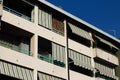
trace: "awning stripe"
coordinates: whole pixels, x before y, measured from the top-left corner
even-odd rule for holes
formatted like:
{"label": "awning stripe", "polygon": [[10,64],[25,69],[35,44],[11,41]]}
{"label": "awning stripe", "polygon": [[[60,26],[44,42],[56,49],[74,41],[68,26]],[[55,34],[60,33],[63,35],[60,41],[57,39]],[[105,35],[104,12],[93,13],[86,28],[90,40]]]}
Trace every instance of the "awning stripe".
{"label": "awning stripe", "polygon": [[82,29],[81,29],[78,27],[70,23],[68,23],[68,24],[71,29],[73,33],[84,38],[89,40],[94,41],[92,38],[92,36],[90,36],[90,34],[86,31]]}
{"label": "awning stripe", "polygon": [[13,71],[15,75],[14,77],[19,78],[18,73],[16,68],[18,67],[16,66],[17,65],[13,66]]}
{"label": "awning stripe", "polygon": [[109,42],[106,40],[98,36],[94,36],[102,42],[108,45],[117,49],[119,49],[117,47],[110,42]]}
{"label": "awning stripe", "polygon": [[6,75],[9,75],[8,67],[6,63],[3,63],[5,70]]}
{"label": "awning stripe", "polygon": [[21,79],[23,79],[23,75],[20,67],[17,67],[18,72],[20,80]]}
{"label": "awning stripe", "polygon": [[12,65],[10,63],[8,66],[10,74],[10,76],[14,76],[14,74],[12,70],[13,70]]}
{"label": "awning stripe", "polygon": [[33,77],[32,70],[25,68],[12,64],[2,61],[0,61],[0,74],[1,74],[13,77],[24,80],[33,80]]}

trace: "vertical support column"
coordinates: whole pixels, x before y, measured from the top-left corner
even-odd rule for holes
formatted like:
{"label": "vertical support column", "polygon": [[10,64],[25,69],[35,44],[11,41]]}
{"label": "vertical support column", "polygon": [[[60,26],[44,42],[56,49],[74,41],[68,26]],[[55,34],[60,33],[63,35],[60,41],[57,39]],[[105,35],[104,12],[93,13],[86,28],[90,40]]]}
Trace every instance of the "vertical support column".
{"label": "vertical support column", "polygon": [[38,24],[38,13],[39,9],[37,3],[34,7],[34,23],[37,24]]}
{"label": "vertical support column", "polygon": [[65,52],[66,56],[65,54],[66,58],[65,56],[66,62],[66,79],[69,80],[70,80],[69,65],[69,60],[68,47],[68,41],[67,28],[67,23],[65,19],[64,22],[64,28],[65,32],[64,30],[65,34]]}
{"label": "vertical support column", "polygon": [[[38,36],[36,34],[32,36],[31,40],[30,44],[31,42],[30,49],[32,53],[32,56],[35,58],[37,58],[38,54]],[[33,70],[34,80],[37,80],[37,69],[35,67]]]}
{"label": "vertical support column", "polygon": [[37,58],[38,54],[38,36],[36,34],[32,36],[30,43],[31,43],[30,47],[31,53],[32,51],[32,56],[35,58]]}
{"label": "vertical support column", "polygon": [[[31,42],[30,49],[32,53],[32,56],[35,58],[39,57],[38,56],[38,35],[34,34],[31,39]],[[34,7],[33,11],[32,12],[32,19],[37,26],[38,24],[38,8],[39,10],[37,3]],[[37,69],[35,67],[33,70],[34,80],[38,80],[37,77]]]}

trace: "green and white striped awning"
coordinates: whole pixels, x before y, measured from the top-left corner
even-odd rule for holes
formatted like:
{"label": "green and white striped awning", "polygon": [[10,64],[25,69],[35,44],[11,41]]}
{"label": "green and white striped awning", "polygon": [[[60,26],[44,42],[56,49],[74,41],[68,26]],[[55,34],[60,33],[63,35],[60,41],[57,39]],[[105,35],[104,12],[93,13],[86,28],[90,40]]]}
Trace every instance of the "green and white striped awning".
{"label": "green and white striped awning", "polygon": [[93,71],[93,68],[91,64],[91,58],[89,57],[74,51],[69,49],[69,59],[70,57],[73,61],[75,66],[76,65],[77,65],[86,69]]}
{"label": "green and white striped awning", "polygon": [[97,62],[95,62],[95,68],[99,70],[100,74],[111,78],[116,79],[118,77],[115,76],[115,72],[114,68],[109,67],[104,65]]}
{"label": "green and white striped awning", "polygon": [[0,74],[6,75],[12,77],[17,78],[23,80],[33,80],[33,74],[32,70],[25,68],[12,64],[2,61],[0,61]]}
{"label": "green and white striped awning", "polygon": [[65,47],[62,46],[58,44],[54,43],[52,43],[52,52],[53,60],[55,60],[65,63]]}
{"label": "green and white striped awning", "polygon": [[91,41],[95,41],[92,39],[92,36],[90,36],[89,32],[86,31],[70,23],[68,23],[68,24],[71,29],[73,33],[86,39]]}
{"label": "green and white striped awning", "polygon": [[108,45],[117,49],[119,49],[117,47],[110,42],[98,36],[94,36],[102,42]]}
{"label": "green and white striped awning", "polygon": [[38,80],[65,80],[63,79],[53,76],[39,72],[38,73]]}

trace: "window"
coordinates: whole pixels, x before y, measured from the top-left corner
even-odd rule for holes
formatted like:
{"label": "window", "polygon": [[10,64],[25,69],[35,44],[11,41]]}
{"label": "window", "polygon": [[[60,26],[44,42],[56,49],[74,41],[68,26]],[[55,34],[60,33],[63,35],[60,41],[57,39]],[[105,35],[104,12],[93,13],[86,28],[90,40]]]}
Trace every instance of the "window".
{"label": "window", "polygon": [[48,40],[41,37],[39,37],[38,40],[38,54],[39,52],[38,56],[40,59],[45,61],[53,63],[52,62],[52,46],[51,41]]}
{"label": "window", "polygon": [[38,51],[39,55],[38,53],[38,58],[40,58],[40,59],[48,62],[53,63],[56,65],[63,67],[65,66],[65,47],[55,43],[43,38],[39,37],[38,44]]}

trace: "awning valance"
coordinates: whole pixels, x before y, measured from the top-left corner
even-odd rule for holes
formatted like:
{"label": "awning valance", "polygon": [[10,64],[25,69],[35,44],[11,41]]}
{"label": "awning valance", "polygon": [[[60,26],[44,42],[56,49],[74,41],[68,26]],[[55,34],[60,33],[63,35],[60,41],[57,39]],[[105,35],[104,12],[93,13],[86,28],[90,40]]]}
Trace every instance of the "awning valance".
{"label": "awning valance", "polygon": [[24,80],[33,80],[33,75],[32,70],[25,68],[12,64],[2,61],[0,61],[0,73],[4,75],[10,76],[16,78]]}
{"label": "awning valance", "polygon": [[90,36],[89,32],[86,31],[80,28],[79,28],[76,26],[70,23],[68,23],[68,24],[71,29],[73,33],[86,39],[89,40],[93,41],[92,36]]}

